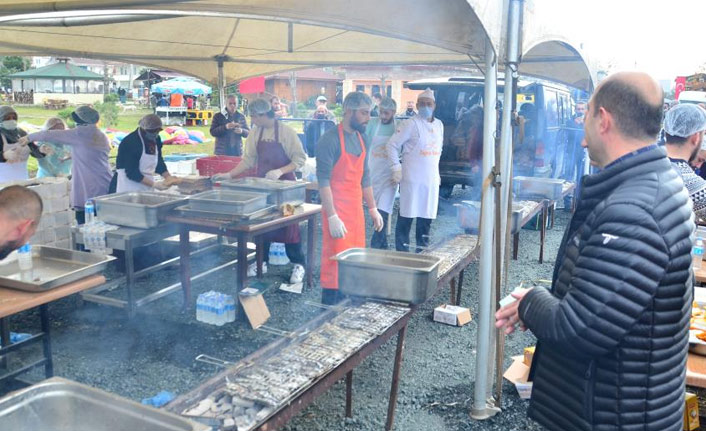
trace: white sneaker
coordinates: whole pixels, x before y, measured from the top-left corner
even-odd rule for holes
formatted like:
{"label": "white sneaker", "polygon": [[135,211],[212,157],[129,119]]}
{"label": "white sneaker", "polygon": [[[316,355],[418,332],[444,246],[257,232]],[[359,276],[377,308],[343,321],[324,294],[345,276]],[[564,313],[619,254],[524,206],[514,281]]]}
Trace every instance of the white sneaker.
{"label": "white sneaker", "polygon": [[294,284],[303,282],[305,271],[304,267],[300,264],[295,264],[292,271],[290,278],[290,284]]}
{"label": "white sneaker", "polygon": [[[253,263],[248,266],[247,275],[249,277],[255,277],[257,274],[257,263]],[[262,273],[265,274],[267,273],[267,262],[263,262],[262,267]]]}

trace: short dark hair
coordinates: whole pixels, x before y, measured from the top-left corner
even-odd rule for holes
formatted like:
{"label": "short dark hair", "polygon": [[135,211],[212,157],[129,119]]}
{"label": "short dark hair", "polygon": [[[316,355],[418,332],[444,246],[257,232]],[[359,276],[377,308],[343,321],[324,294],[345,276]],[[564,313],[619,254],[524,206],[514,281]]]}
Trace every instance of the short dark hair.
{"label": "short dark hair", "polygon": [[25,187],[17,185],[13,185],[0,190],[0,210],[10,218],[14,220],[32,220],[34,224],[38,224],[40,220],[43,209],[43,204],[40,196],[34,191]]}
{"label": "short dark hair", "polygon": [[684,137],[671,135],[665,132],[665,140],[667,144],[678,145],[683,145],[688,139],[688,137]]}
{"label": "short dark hair", "polygon": [[640,140],[655,139],[660,131],[663,114],[663,93],[658,104],[653,104],[646,100],[645,95],[634,85],[619,79],[609,79],[602,83],[593,95],[591,110],[591,115],[597,116],[600,106],[613,115],[618,129],[624,136]]}

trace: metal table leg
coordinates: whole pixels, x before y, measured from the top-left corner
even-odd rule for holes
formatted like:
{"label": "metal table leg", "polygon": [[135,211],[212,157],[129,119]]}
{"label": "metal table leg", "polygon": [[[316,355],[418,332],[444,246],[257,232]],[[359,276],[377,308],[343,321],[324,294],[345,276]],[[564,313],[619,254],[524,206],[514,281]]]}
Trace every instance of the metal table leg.
{"label": "metal table leg", "polygon": [[43,333],[42,339],[44,356],[46,360],[44,367],[45,367],[45,377],[48,378],[53,377],[53,363],[51,347],[50,324],[48,314],[48,304],[44,304],[39,307],[40,313],[41,328]]}
{"label": "metal table leg", "polygon": [[457,287],[457,295],[455,299],[455,305],[460,305],[462,290],[464,278],[464,271],[466,270],[461,270],[458,276]]}
{"label": "metal table leg", "polygon": [[545,206],[542,210],[541,217],[540,240],[540,245],[539,264],[543,263],[544,252],[546,233],[547,229],[548,213],[548,206],[545,202]]}
{"label": "metal table leg", "polygon": [[[3,347],[6,347],[10,345],[10,336],[9,321],[9,317],[0,318],[0,342]],[[0,356],[0,368],[7,370],[9,366],[8,364],[7,355],[2,355],[4,356]]]}
{"label": "metal table leg", "polygon": [[346,418],[352,418],[352,395],[353,373],[353,369],[346,374]]}
{"label": "metal table leg", "polygon": [[237,239],[237,257],[238,261],[237,266],[237,289],[235,293],[236,296],[246,285],[247,277],[247,268],[248,264],[247,259],[247,235],[242,232],[238,232]]}
{"label": "metal table leg", "polygon": [[456,278],[454,277],[453,279],[452,277],[449,283],[450,285],[450,304],[455,304],[456,296]]}
{"label": "metal table leg", "polygon": [[513,260],[517,260],[518,256],[519,246],[519,232],[514,234],[513,235],[513,253],[512,258]]}
{"label": "metal table leg", "polygon": [[407,326],[407,324],[401,328],[398,334],[397,346],[396,351],[393,374],[388,409],[387,419],[385,427],[386,431],[391,431],[393,426],[397,400],[400,374],[404,344]]}
{"label": "metal table leg", "polygon": [[312,215],[307,218],[307,245],[306,274],[306,287],[310,289],[313,285],[313,277],[312,273],[313,269],[314,249],[316,215]]}
{"label": "metal table leg", "polygon": [[263,263],[265,250],[264,249],[264,243],[262,235],[255,238],[256,246],[256,272],[257,278],[261,278],[263,274]]}
{"label": "metal table leg", "polygon": [[127,307],[128,317],[133,317],[135,315],[136,309],[133,296],[133,289],[135,284],[134,257],[133,248],[131,240],[129,238],[125,240],[125,271],[126,275]]}
{"label": "metal table leg", "polygon": [[191,289],[190,258],[190,243],[189,241],[190,237],[188,228],[182,227],[180,230],[179,238],[180,250],[180,270],[181,284],[184,298],[183,305],[183,309],[186,313],[190,308],[192,298]]}

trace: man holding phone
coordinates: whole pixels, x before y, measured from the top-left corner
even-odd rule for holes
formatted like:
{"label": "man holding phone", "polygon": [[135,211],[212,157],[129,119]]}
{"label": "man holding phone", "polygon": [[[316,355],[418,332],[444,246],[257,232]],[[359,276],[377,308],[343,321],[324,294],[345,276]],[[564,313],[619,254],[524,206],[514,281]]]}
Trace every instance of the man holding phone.
{"label": "man holding phone", "polygon": [[238,102],[236,95],[232,95],[227,97],[226,109],[222,112],[215,114],[213,120],[210,130],[211,135],[216,139],[214,155],[242,156],[242,140],[248,136],[249,130],[245,116],[237,110]]}

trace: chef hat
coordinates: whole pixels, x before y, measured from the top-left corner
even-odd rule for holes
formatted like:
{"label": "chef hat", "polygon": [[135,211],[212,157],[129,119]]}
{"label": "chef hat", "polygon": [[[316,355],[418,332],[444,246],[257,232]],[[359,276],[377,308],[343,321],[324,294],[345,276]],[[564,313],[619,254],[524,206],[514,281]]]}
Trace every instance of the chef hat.
{"label": "chef hat", "polygon": [[396,111],[397,107],[397,105],[394,99],[388,97],[384,97],[381,101],[379,106],[381,110],[389,110]]}
{"label": "chef hat", "polygon": [[139,126],[144,130],[154,130],[161,129],[163,125],[161,119],[158,115],[154,114],[148,114],[141,118],[139,122]]}
{"label": "chef hat", "polygon": [[685,138],[702,131],[706,129],[706,111],[697,105],[683,103],[675,106],[666,112],[664,123],[664,131],[669,135]]}
{"label": "chef hat", "polygon": [[62,129],[65,129],[65,124],[61,118],[57,117],[52,117],[48,119],[47,119],[43,126],[42,125],[42,130],[46,131],[47,130],[51,130],[57,126],[60,125],[62,126]]}
{"label": "chef hat", "polygon": [[75,109],[73,113],[72,112],[72,117],[76,123],[81,124],[95,124],[99,122],[100,116],[99,112],[91,107],[86,105],[82,105]]}
{"label": "chef hat", "polygon": [[321,95],[317,97],[316,101],[319,102],[327,102],[327,98],[323,95]]}
{"label": "chef hat", "polygon": [[358,91],[354,91],[347,94],[343,102],[343,106],[344,110],[348,109],[353,110],[368,108],[369,109],[372,105],[372,101],[370,97],[366,94]]}
{"label": "chef hat", "polygon": [[419,94],[417,99],[419,100],[421,98],[432,99],[430,100],[435,101],[434,91],[429,88],[426,88],[423,92]]}

